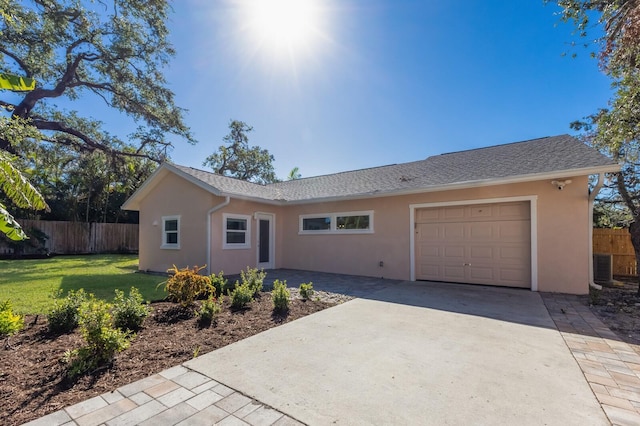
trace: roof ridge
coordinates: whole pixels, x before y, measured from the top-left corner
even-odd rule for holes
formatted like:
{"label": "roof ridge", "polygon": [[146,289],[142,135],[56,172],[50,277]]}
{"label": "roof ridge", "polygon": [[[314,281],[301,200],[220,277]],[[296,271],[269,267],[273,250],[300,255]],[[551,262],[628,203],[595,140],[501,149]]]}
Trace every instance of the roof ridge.
{"label": "roof ridge", "polygon": [[461,153],[468,152],[490,149],[498,148],[511,145],[526,143],[545,139],[565,137],[571,135],[565,134],[560,134],[562,135],[547,136],[525,140],[507,143],[496,145],[481,147],[471,149],[456,151],[449,152],[436,155],[435,157]]}
{"label": "roof ridge", "polygon": [[179,168],[183,168],[189,169],[223,178],[228,179],[235,181],[248,183],[254,185],[265,188],[272,184],[263,184],[250,181],[242,179],[229,176],[222,175],[218,173],[211,171],[204,170],[189,166],[181,165],[170,162],[166,162],[173,166]]}
{"label": "roof ridge", "polygon": [[407,163],[395,163],[386,165],[378,166],[366,167],[366,168],[350,170],[332,173],[328,173],[320,175],[306,177],[302,177],[297,179],[288,180],[277,182],[271,184],[267,184],[267,186],[275,185],[280,184],[287,184],[293,182],[324,177],[331,176],[340,175],[344,174],[364,171],[384,168],[396,166],[400,164],[408,164],[413,162]]}

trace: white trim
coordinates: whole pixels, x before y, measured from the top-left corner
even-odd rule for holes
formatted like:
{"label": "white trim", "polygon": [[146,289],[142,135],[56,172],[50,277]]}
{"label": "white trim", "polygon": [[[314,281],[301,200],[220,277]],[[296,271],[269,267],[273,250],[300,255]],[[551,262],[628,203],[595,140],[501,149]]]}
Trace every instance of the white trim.
{"label": "white trim", "polygon": [[[275,269],[275,238],[276,234],[275,229],[276,225],[275,214],[273,213],[255,212],[253,216],[256,221],[256,264],[258,268],[271,269]],[[269,220],[269,262],[264,263],[260,263],[260,227],[260,220]]]}
{"label": "white trim", "polygon": [[[180,229],[180,215],[173,215],[169,216],[162,216],[161,220],[162,222],[161,246],[160,247],[161,249],[176,250],[180,249],[181,234]],[[167,232],[171,232],[171,233],[175,232],[177,235],[177,243],[166,243],[166,236]],[[177,220],[177,227],[176,231],[166,231],[166,221]]]}
{"label": "white trim", "polygon": [[530,205],[531,249],[531,291],[538,291],[538,266],[537,243],[537,198],[536,194],[531,196],[523,196],[496,198],[464,200],[456,201],[413,204],[409,204],[410,212],[410,281],[416,281],[415,262],[415,209],[432,208],[451,206],[504,203],[508,202],[529,201]]}
{"label": "white trim", "polygon": [[[223,213],[222,228],[222,249],[251,249],[251,227],[252,219],[250,215],[237,214],[229,213]],[[236,219],[245,220],[247,228],[244,232],[245,234],[245,243],[241,244],[237,243],[227,243],[227,237],[227,219]]]}
{"label": "white trim", "polygon": [[[374,233],[374,210],[369,210],[367,211],[355,211],[345,212],[323,213],[299,215],[299,235],[319,235],[336,234],[340,235],[349,234],[370,234]],[[336,224],[338,217],[344,217],[347,216],[369,216],[369,227],[366,229],[338,229]],[[330,218],[330,228],[325,230],[304,230],[303,225],[304,219],[308,219],[310,218]]]}

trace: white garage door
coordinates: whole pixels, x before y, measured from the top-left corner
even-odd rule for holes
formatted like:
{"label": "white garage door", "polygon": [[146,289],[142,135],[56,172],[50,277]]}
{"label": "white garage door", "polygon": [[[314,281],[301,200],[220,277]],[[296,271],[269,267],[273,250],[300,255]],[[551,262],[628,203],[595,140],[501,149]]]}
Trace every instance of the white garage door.
{"label": "white garage door", "polygon": [[424,280],[531,288],[531,243],[530,204],[526,202],[518,202],[455,206],[418,209],[415,214],[416,252],[416,280]]}

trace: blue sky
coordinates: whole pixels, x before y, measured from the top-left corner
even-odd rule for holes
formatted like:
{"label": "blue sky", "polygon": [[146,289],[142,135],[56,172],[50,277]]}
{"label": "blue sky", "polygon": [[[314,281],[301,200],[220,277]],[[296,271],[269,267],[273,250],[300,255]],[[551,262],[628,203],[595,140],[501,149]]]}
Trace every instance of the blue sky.
{"label": "blue sky", "polygon": [[274,156],[277,175],[282,178],[296,165],[304,177],[422,159],[437,154],[572,132],[568,124],[605,106],[611,93],[610,84],[586,49],[571,47],[573,27],[560,22],[555,5],[544,5],[542,0],[471,0],[460,2],[425,0],[318,0],[319,18],[306,41],[285,54],[257,36],[243,13],[245,0],[175,0],[171,39],[177,52],[166,74],[179,106],[189,110],[185,118],[199,142],[195,147],[176,139],[172,161],[201,169],[203,160],[221,145],[231,119],[242,120],[254,127],[249,143],[268,149]]}

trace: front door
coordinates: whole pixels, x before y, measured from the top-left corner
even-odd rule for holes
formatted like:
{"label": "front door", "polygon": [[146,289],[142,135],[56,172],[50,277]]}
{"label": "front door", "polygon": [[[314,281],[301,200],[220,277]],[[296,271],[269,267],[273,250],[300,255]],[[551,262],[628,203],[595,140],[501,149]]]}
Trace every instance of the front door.
{"label": "front door", "polygon": [[258,239],[257,244],[257,268],[272,269],[274,268],[274,228],[274,216],[269,214],[256,214],[258,232],[257,239]]}

